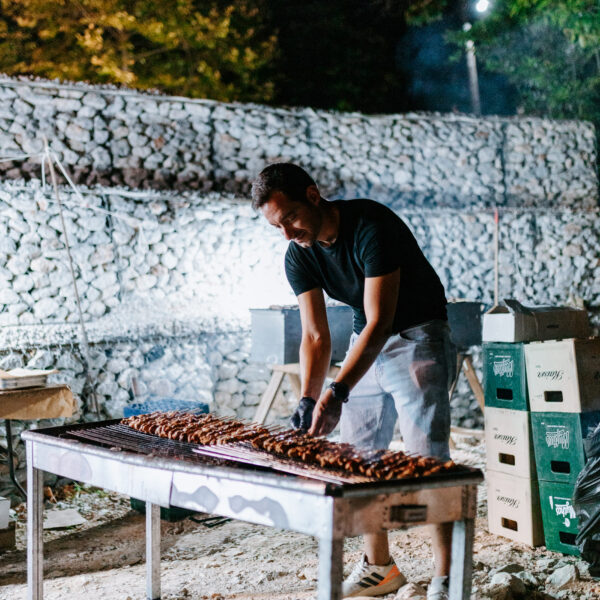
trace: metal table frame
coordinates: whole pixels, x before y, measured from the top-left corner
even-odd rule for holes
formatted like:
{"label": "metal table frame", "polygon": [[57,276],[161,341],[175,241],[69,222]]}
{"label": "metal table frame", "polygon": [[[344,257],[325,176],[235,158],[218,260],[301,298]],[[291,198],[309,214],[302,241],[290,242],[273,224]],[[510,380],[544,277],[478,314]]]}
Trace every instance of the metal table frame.
{"label": "metal table frame", "polygon": [[466,473],[451,479],[385,484],[339,486],[298,477],[291,477],[240,468],[199,464],[114,450],[50,435],[40,430],[23,432],[27,454],[27,544],[28,600],[43,600],[43,471],[49,472],[146,500],[146,593],[149,600],[160,599],[160,506],[175,506],[299,532],[317,537],[319,541],[318,600],[341,600],[343,544],[344,537],[429,523],[454,522],[450,582],[450,600],[461,600],[470,598],[473,541],[476,510],[477,484],[484,478],[480,472]]}

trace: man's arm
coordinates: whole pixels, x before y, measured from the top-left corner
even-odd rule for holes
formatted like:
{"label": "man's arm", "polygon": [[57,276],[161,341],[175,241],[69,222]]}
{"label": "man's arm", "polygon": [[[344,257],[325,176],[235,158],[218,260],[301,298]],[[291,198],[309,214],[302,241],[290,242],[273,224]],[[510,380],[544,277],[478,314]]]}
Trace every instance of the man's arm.
{"label": "man's arm", "polygon": [[[369,369],[391,334],[397,303],[400,281],[400,268],[393,272],[382,276],[365,278],[364,306],[367,322],[365,327],[358,337],[347,357],[342,368],[336,377],[336,381],[345,383],[351,390]],[[341,401],[335,399],[331,390],[327,389],[320,398],[314,410],[312,425],[309,431],[312,435],[326,435],[334,429],[341,415]]]}
{"label": "man's arm", "polygon": [[300,367],[302,391],[302,396],[308,396],[315,399],[319,398],[330,365],[331,355],[331,341],[323,292],[319,287],[298,295],[298,299],[302,328],[302,336],[300,348]]}

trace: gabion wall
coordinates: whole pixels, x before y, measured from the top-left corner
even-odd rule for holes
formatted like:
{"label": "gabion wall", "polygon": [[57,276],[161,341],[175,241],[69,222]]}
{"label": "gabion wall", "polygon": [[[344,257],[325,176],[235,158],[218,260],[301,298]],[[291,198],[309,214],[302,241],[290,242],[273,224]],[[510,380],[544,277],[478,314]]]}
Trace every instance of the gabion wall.
{"label": "gabion wall", "polygon": [[[82,190],[84,206],[75,192],[66,187],[60,194],[65,207],[65,220],[85,320],[95,320],[111,313],[112,317],[98,326],[103,332],[117,327],[122,334],[146,321],[151,328],[157,327],[157,314],[177,314],[187,321],[216,319],[247,318],[247,306],[264,306],[294,298],[278,283],[284,275],[282,257],[286,245],[251,208],[249,204],[226,196],[136,194],[116,191]],[[33,182],[27,185],[6,183],[0,185],[0,325],[26,325],[44,322],[75,322],[78,314],[58,206],[50,189]],[[116,317],[130,305],[136,317],[133,321],[126,317],[115,325]]]}
{"label": "gabion wall", "polygon": [[[593,126],[589,123],[531,118],[477,118],[448,114],[415,114],[371,116],[299,109],[289,110],[151,95],[76,84],[68,85],[5,78],[0,81],[0,149],[5,156],[38,153],[43,150],[42,134],[47,137],[51,148],[79,183],[167,189],[214,189],[246,194],[252,177],[269,161],[292,160],[312,171],[327,195],[379,197],[408,204],[430,206],[432,202],[459,207],[467,205],[544,205],[549,201],[572,206],[594,206],[598,197]],[[39,157],[20,163],[0,163],[6,177],[39,176]]]}
{"label": "gabion wall", "polygon": [[[248,327],[249,308],[295,302],[282,270],[286,241],[244,202],[226,194],[167,194],[81,189],[82,202],[70,188],[62,188],[61,196],[84,318],[89,322],[92,338],[140,336],[158,331],[168,335],[211,329]],[[36,182],[24,183],[0,183],[0,324],[11,327],[77,322],[78,314],[58,207],[50,190]],[[536,304],[565,302],[569,296],[581,298],[592,308],[600,303],[600,223],[595,209],[579,210],[558,207],[546,209],[507,209],[500,212],[500,294]],[[457,210],[444,208],[421,209],[393,207],[407,222],[444,283],[449,297],[476,299],[491,304],[494,283],[493,262],[494,214],[486,208]],[[3,333],[5,346],[14,342],[11,333]]]}

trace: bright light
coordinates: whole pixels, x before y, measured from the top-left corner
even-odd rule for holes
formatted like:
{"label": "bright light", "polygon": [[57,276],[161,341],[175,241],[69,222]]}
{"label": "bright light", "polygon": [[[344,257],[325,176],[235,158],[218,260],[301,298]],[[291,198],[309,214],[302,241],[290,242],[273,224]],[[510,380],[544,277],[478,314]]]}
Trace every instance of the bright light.
{"label": "bright light", "polygon": [[490,4],[489,0],[478,0],[477,4],[476,2],[475,8],[477,12],[482,13],[486,12],[489,8]]}

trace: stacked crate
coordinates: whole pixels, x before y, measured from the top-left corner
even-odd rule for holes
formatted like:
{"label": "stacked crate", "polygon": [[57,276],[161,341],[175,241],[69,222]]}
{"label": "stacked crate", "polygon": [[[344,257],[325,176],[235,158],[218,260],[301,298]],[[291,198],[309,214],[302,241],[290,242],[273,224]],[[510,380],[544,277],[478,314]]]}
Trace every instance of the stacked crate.
{"label": "stacked crate", "polygon": [[586,461],[584,441],[600,422],[600,338],[570,339],[530,343],[526,346],[525,353],[534,447],[546,547],[551,550],[577,555],[578,551],[575,542],[577,531],[577,520],[572,502],[575,481]]}
{"label": "stacked crate", "polygon": [[487,471],[488,519],[490,532],[533,546],[543,545],[543,533],[538,486],[532,441],[525,356],[525,343],[490,342],[483,345],[484,386],[485,400],[485,431],[487,459]]}

